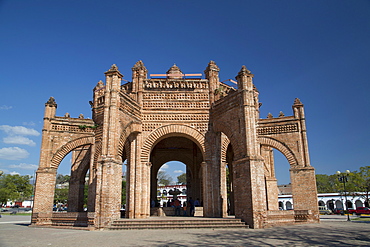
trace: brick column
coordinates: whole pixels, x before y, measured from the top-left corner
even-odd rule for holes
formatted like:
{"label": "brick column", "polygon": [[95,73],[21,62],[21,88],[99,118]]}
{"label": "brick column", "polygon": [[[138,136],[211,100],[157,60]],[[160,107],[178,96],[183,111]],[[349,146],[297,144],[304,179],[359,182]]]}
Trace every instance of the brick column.
{"label": "brick column", "polygon": [[33,209],[32,213],[34,218],[37,214],[37,221],[32,223],[38,225],[50,225],[53,211],[53,207],[55,187],[56,177],[57,170],[53,168],[39,168],[37,172],[36,181],[34,201]]}
{"label": "brick column", "polygon": [[227,212],[228,205],[227,204],[227,184],[226,171],[226,167],[227,163],[226,162],[222,162],[220,172],[221,172],[220,177],[220,188],[221,212],[221,216],[223,217],[227,217],[228,213]]}
{"label": "brick column", "polygon": [[[141,138],[141,134],[130,137],[130,153],[128,158],[127,185],[127,190],[126,217],[131,218],[140,218],[147,217],[147,210],[150,210],[149,195],[150,177],[146,177],[150,172],[150,166],[148,166],[144,163],[140,162],[140,154]],[[146,205],[148,205],[148,209],[146,209]],[[146,180],[144,182],[144,176]]]}
{"label": "brick column", "polygon": [[266,185],[267,203],[267,209],[270,210],[279,210],[278,201],[278,194],[277,179],[273,177],[266,177]]}
{"label": "brick column", "polygon": [[80,177],[78,177],[78,170],[72,170],[71,173],[71,177],[69,183],[68,204],[68,211],[71,212],[81,212],[83,211],[83,207],[84,187],[84,178],[83,178],[82,182]]}
{"label": "brick column", "polygon": [[291,175],[292,191],[292,195],[294,203],[294,210],[309,210],[311,214],[311,218],[315,221],[319,221],[318,203],[317,194],[316,181],[314,169],[313,167],[306,167],[302,168],[296,167],[298,168],[291,168],[290,171]]}
{"label": "brick column", "polygon": [[98,169],[98,194],[100,194],[100,197],[96,203],[97,205],[95,214],[96,216],[96,228],[103,228],[107,226],[115,219],[120,218],[121,197],[122,189],[122,165],[120,160],[116,160],[111,158],[107,158],[100,161]]}
{"label": "brick column", "polygon": [[261,166],[261,160],[257,158],[246,157],[233,162],[233,177],[234,185],[233,183],[235,208],[235,216],[244,220],[247,224],[253,228],[261,228],[266,218],[266,201],[265,182],[263,172],[263,166]]}

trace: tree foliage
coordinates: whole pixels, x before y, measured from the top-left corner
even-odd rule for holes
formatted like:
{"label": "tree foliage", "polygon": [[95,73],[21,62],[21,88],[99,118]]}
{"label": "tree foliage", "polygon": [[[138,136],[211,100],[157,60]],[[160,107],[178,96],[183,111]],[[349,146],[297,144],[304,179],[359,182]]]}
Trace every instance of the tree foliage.
{"label": "tree foliage", "polygon": [[70,175],[67,175],[57,174],[56,179],[56,184],[62,184],[68,182],[69,182],[70,178]]}
{"label": "tree foliage", "polygon": [[55,205],[57,203],[65,203],[69,200],[68,199],[69,188],[56,188],[55,191],[54,197],[54,201]]}
{"label": "tree foliage", "polygon": [[178,182],[177,183],[182,185],[186,185],[187,182],[186,173],[184,173],[178,176],[177,177]]}
{"label": "tree foliage", "polygon": [[160,184],[162,184],[166,186],[171,184],[173,181],[171,176],[164,171],[158,171],[157,177],[159,185]]}
{"label": "tree foliage", "polygon": [[[369,199],[370,189],[370,166],[366,166],[364,167],[360,167],[359,171],[357,171],[353,172],[351,178],[352,186],[349,191],[352,191],[355,195],[360,196],[364,198],[368,205],[370,201]],[[365,194],[359,194],[356,192],[365,192]]]}
{"label": "tree foliage", "polygon": [[16,201],[19,200],[23,200],[31,196],[33,191],[33,187],[30,183],[31,176],[27,175],[23,176],[16,174],[18,175],[3,174],[5,175],[0,176],[0,202],[4,204],[6,204],[8,200]]}
{"label": "tree foliage", "polygon": [[[370,166],[366,166],[364,167],[360,167],[359,171],[354,171],[349,174],[347,178],[346,187],[346,191],[349,195],[360,196],[364,198],[367,203],[369,203],[370,185]],[[331,192],[344,193],[344,184],[338,180],[338,175],[336,174],[331,175],[321,174],[316,174],[316,181],[318,193],[333,193]]]}
{"label": "tree foliage", "polygon": [[317,174],[316,177],[316,181],[318,193],[329,193],[338,192],[337,180],[338,180],[336,175]]}

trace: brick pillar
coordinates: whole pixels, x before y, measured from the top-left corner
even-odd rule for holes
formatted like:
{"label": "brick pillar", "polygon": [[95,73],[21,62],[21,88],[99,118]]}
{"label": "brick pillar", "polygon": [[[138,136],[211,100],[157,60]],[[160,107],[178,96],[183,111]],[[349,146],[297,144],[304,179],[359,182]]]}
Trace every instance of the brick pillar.
{"label": "brick pillar", "polygon": [[299,165],[290,169],[292,189],[292,195],[294,203],[294,210],[309,210],[311,214],[310,216],[312,221],[319,221],[319,217],[317,197],[317,193],[315,171],[313,167],[311,167],[310,162],[308,147],[308,143],[304,109],[304,106],[298,98],[296,98],[292,107],[293,109],[295,118],[299,120],[299,138],[298,145],[299,149],[298,152],[302,155],[298,159]]}
{"label": "brick pillar", "polygon": [[97,193],[100,195],[96,204],[96,228],[103,228],[109,225],[112,221],[112,220],[120,218],[121,197],[122,189],[122,165],[120,160],[115,160],[111,158],[107,158],[101,160],[98,166],[98,189]]}
{"label": "brick pillar", "polygon": [[106,77],[106,84],[104,96],[104,116],[102,126],[102,135],[101,154],[97,161],[96,180],[96,201],[95,205],[96,225],[97,228],[102,228],[106,227],[115,219],[120,218],[121,197],[122,189],[122,162],[121,158],[118,154],[119,138],[121,131],[119,118],[120,120],[120,113],[119,109],[120,105],[120,93],[121,81],[123,76],[119,71],[117,65],[112,65],[110,69],[105,73]]}
{"label": "brick pillar", "polygon": [[316,182],[315,173],[313,167],[306,167],[302,168],[296,167],[298,168],[291,168],[290,171],[291,175],[292,191],[292,195],[294,203],[294,210],[311,210],[311,216],[314,221],[318,221],[319,219],[318,204]]}
{"label": "brick pillar", "polygon": [[128,167],[127,176],[127,190],[126,217],[131,218],[138,218],[147,217],[146,205],[148,205],[150,211],[150,203],[143,200],[149,200],[149,196],[150,176],[144,182],[143,177],[150,175],[150,166],[148,166],[144,163],[140,162],[140,158],[141,134],[138,135],[130,137],[130,150],[127,167]]}
{"label": "brick pillar", "polygon": [[34,223],[37,225],[50,225],[53,211],[53,207],[55,187],[56,177],[57,170],[53,168],[39,168],[36,173],[37,174],[36,179],[35,194],[34,199],[33,212],[32,210],[33,218],[37,215],[37,219]]}
{"label": "brick pillar", "polygon": [[257,158],[246,157],[233,162],[233,182],[235,209],[235,216],[244,220],[247,224],[253,228],[263,228],[263,223],[266,219],[266,203],[265,182],[263,172],[263,166],[261,166],[261,160]]}
{"label": "brick pillar", "polygon": [[88,212],[95,212],[95,208],[96,206],[95,204],[97,200],[95,199],[98,197],[97,192],[97,176],[95,164],[94,166],[92,162],[90,165],[89,179],[88,186],[88,197],[87,204]]}
{"label": "brick pillar", "polygon": [[142,185],[143,183],[142,190],[142,196],[141,194],[142,199],[141,214],[141,218],[146,218],[150,217],[150,205],[151,201],[150,194],[150,176],[151,166],[152,166],[151,162],[148,162],[143,165],[142,166],[143,170],[142,177]]}
{"label": "brick pillar", "polygon": [[222,197],[226,195],[221,195],[221,154],[221,133],[217,132],[209,131],[206,137],[206,143],[210,146],[209,150],[208,157],[206,157],[206,162],[203,162],[201,166],[202,171],[203,183],[203,198],[204,202],[203,204],[204,216],[209,217],[222,217],[222,208],[223,200],[227,199]]}
{"label": "brick pillar", "polygon": [[266,171],[265,174],[266,185],[267,207],[268,210],[278,210],[279,206],[278,205],[278,193],[277,180],[275,176],[274,161],[273,151],[271,147],[266,146],[262,146],[261,149],[261,155],[263,158]]}
{"label": "brick pillar", "polygon": [[226,167],[227,163],[226,162],[222,162],[221,164],[221,168],[220,173],[221,171],[220,178],[220,191],[221,197],[220,195],[221,205],[221,216],[223,217],[227,217],[228,213],[227,212],[228,207],[227,202],[227,184],[226,171]]}
{"label": "brick pillar", "polygon": [[82,212],[83,210],[84,184],[84,177],[81,182],[81,178],[79,177],[78,170],[72,170],[70,179],[69,183],[68,204],[68,211],[71,212]]}
{"label": "brick pillar", "polygon": [[279,210],[278,201],[278,194],[277,179],[273,177],[266,177],[266,185],[267,203],[267,209],[270,210]]}
{"label": "brick pillar", "polygon": [[242,97],[242,105],[239,112],[240,120],[240,133],[237,144],[242,146],[240,153],[235,153],[233,165],[233,172],[235,207],[235,216],[244,220],[253,228],[262,228],[267,216],[266,193],[266,189],[263,164],[263,159],[260,155],[260,145],[257,139],[257,131],[256,127],[257,121],[258,104],[252,79],[254,75],[243,65],[236,78],[238,82],[238,89],[241,93]]}

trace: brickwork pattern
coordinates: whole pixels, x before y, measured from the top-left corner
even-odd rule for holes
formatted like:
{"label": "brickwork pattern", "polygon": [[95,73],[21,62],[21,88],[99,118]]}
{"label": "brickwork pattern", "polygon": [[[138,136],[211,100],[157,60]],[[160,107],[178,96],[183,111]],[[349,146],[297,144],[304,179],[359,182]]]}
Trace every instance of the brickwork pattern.
{"label": "brickwork pattern", "polygon": [[[205,79],[186,78],[176,64],[168,70],[165,78],[148,78],[148,71],[141,60],[132,67],[132,81],[121,85],[123,75],[114,64],[105,74],[105,82],[99,81],[93,90],[92,119],[72,118],[67,114],[63,117],[55,116],[57,106],[53,97],[45,104],[44,125],[35,194],[35,200],[32,223],[37,225],[70,224],[74,221],[99,229],[108,227],[114,220],[120,217],[122,161],[127,160],[127,185],[126,218],[145,218],[150,216],[149,202],[156,194],[157,181],[156,174],[163,163],[174,159],[182,161],[187,165],[187,184],[188,196],[199,197],[202,202],[203,215],[207,217],[226,217],[230,211],[254,228],[259,228],[301,222],[318,222],[314,169],[310,165],[303,105],[297,98],[293,105],[293,116],[281,115],[277,118],[270,116],[266,119],[259,119],[259,93],[253,83],[253,75],[244,65],[236,77],[238,90],[219,81],[219,68],[212,60],[204,71]],[[70,152],[74,153],[71,174],[70,202],[72,211],[65,218],[52,212],[52,208],[56,171],[63,158]],[[295,212],[279,212],[277,197],[278,192],[274,169],[272,148],[279,150],[289,161]],[[88,214],[81,213],[83,193],[80,188],[88,171],[89,175]],[[229,198],[226,183],[226,167],[230,168],[230,185]]]}

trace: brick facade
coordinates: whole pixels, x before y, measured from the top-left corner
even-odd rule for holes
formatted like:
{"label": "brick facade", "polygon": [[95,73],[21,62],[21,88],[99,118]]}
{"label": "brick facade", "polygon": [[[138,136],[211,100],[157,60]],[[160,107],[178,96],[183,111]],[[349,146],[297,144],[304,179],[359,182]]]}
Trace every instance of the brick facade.
{"label": "brick facade", "polygon": [[[56,117],[57,104],[52,97],[45,105],[44,124],[39,168],[37,175],[32,223],[38,225],[57,225],[52,209],[56,172],[64,156],[72,152],[71,178],[68,204],[70,213],[75,212],[68,220],[83,214],[83,188],[86,174],[89,173],[88,214],[80,217],[87,220],[86,225],[104,229],[114,220],[120,217],[123,161],[127,160],[127,187],[126,218],[146,218],[150,216],[150,200],[156,198],[157,184],[156,176],[159,169],[166,162],[176,160],[186,164],[187,184],[187,196],[201,199],[203,206],[203,215],[207,217],[226,217],[230,212],[254,228],[260,228],[283,224],[302,222],[318,222],[317,196],[314,172],[309,160],[303,104],[297,98],[293,105],[293,116],[283,116],[260,119],[259,110],[258,92],[252,81],[253,75],[244,65],[236,77],[238,90],[219,81],[217,65],[211,60],[204,72],[205,78],[184,74],[175,64],[165,74],[149,76],[146,68],[140,60],[132,69],[132,81],[121,85],[123,75],[114,64],[105,74],[105,83],[100,81],[93,90],[92,119],[72,118],[67,114],[63,117]],[[278,191],[272,152],[273,147],[283,153],[289,162],[295,211],[286,213],[278,211]],[[227,189],[227,178],[233,186]]]}

